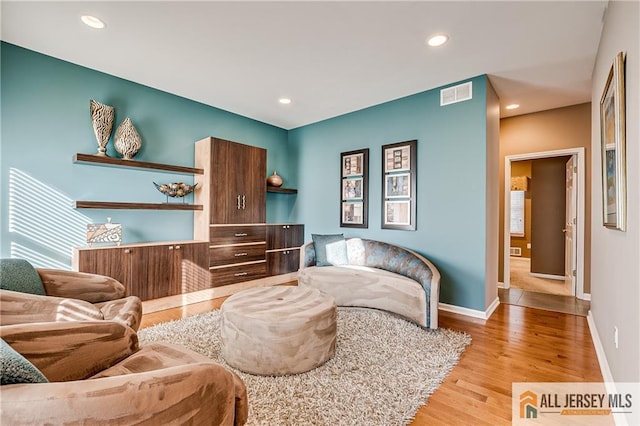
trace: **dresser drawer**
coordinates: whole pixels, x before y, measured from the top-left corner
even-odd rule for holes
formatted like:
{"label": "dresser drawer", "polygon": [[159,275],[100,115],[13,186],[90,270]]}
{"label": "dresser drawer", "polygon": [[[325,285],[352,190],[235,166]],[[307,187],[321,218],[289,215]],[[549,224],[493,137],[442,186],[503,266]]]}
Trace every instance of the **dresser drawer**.
{"label": "dresser drawer", "polygon": [[262,225],[249,226],[235,225],[233,226],[214,226],[210,227],[210,244],[215,246],[247,243],[256,242],[266,242],[266,227]]}
{"label": "dresser drawer", "polygon": [[247,244],[220,246],[214,247],[209,249],[209,266],[212,267],[238,263],[257,261],[265,259],[265,243],[259,243],[257,244]]}
{"label": "dresser drawer", "polygon": [[212,287],[217,287],[265,277],[266,275],[266,261],[262,261],[257,263],[244,264],[233,266],[218,267],[211,269],[210,277]]}

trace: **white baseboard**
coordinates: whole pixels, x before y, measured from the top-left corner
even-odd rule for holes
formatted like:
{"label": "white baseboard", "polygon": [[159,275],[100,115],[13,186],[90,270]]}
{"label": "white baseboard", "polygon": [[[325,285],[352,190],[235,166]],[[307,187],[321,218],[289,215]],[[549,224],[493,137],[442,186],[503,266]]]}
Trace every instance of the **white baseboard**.
{"label": "white baseboard", "polygon": [[444,311],[458,314],[480,319],[487,320],[493,313],[500,303],[498,298],[496,298],[485,311],[476,310],[449,304],[441,303],[438,304],[439,309]]}
{"label": "white baseboard", "polygon": [[583,293],[576,296],[579,299],[587,301],[591,301],[591,294],[589,293]]}
{"label": "white baseboard", "polygon": [[598,333],[593,316],[591,309],[587,314],[587,319],[594,346],[603,378],[604,382],[614,382],[612,374],[607,361],[603,346]]}
{"label": "white baseboard", "polygon": [[549,279],[563,281],[565,280],[565,277],[556,275],[545,274],[530,272],[530,275],[538,278]]}
{"label": "white baseboard", "polygon": [[505,288],[504,282],[498,282],[497,285],[498,288]]}

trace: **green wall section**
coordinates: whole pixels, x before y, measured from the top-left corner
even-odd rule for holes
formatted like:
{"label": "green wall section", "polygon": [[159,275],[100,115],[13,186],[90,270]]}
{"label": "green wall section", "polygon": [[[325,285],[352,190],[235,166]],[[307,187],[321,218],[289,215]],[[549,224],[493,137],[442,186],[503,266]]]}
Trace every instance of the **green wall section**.
{"label": "green wall section", "polygon": [[[97,145],[90,121],[89,100],[94,99],[115,107],[115,123],[108,151],[109,156],[116,156],[112,143],[116,127],[129,116],[143,139],[142,147],[135,160],[190,166],[194,164],[194,142],[206,136],[215,136],[268,149],[268,171],[277,170],[286,180],[288,159],[286,130],[109,75],[69,63],[3,42],[1,46],[1,200],[1,250],[3,258],[13,254],[27,256],[40,266],[69,267],[71,260],[71,246],[85,244],[86,222],[104,222],[109,215],[114,223],[123,223],[123,241],[130,242],[192,239],[193,214],[189,212],[142,210],[100,210],[72,208],[72,200],[126,201],[131,202],[163,202],[165,197],[155,189],[152,182],[193,182],[193,176],[76,164],[71,163],[74,153],[96,153]],[[268,195],[267,222],[289,221],[294,196],[285,197]],[[189,78],[185,75],[175,78]]]}
{"label": "green wall section", "polygon": [[[86,223],[103,222],[109,216],[123,227],[123,241],[130,242],[191,239],[193,221],[191,212],[73,209],[72,200],[159,202],[164,201],[151,182],[192,181],[192,176],[75,164],[71,160],[76,152],[93,154],[98,150],[89,117],[90,98],[116,107],[116,126],[130,116],[144,141],[136,160],[192,166],[195,140],[211,135],[268,149],[268,175],[277,170],[288,187],[298,187],[299,195],[267,194],[267,222],[304,222],[308,241],[313,233],[337,233],[386,241],[416,250],[433,261],[442,273],[440,302],[484,311],[486,220],[486,119],[487,76],[473,77],[473,99],[443,107],[439,106],[439,88],[289,131],[2,42],[1,49],[1,219],[1,255],[27,257],[39,266],[70,267],[72,246],[85,245]],[[418,143],[417,231],[381,230],[382,188],[381,145],[417,139]],[[369,229],[340,228],[340,152],[370,148],[369,181]],[[117,156],[110,142],[108,155]]]}
{"label": "green wall section", "polygon": [[[473,100],[440,107],[439,88],[289,131],[289,145],[292,157],[297,166],[295,171],[297,186],[301,189],[294,210],[295,216],[305,223],[305,240],[310,240],[312,233],[341,233],[351,236],[382,240],[413,249],[431,259],[442,274],[440,302],[484,311],[486,219],[486,76],[473,77]],[[417,189],[417,231],[404,231],[381,229],[382,200],[382,145],[417,139],[418,170]],[[340,152],[370,148],[369,181],[369,229],[340,228]]]}

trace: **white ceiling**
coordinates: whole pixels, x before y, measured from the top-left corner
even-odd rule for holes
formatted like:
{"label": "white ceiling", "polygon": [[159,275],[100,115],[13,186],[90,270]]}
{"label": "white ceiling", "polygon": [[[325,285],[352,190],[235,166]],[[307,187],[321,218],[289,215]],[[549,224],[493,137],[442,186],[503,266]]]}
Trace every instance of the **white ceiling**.
{"label": "white ceiling", "polygon": [[[2,19],[1,40],[287,129],[293,128],[487,73],[501,100],[501,117],[532,112],[590,101],[592,73],[607,1],[566,2],[562,1],[370,2],[255,1],[143,2],[33,2],[4,0],[1,4]],[[425,38],[438,31],[450,34],[450,42],[442,48],[427,48]],[[78,17],[92,13],[106,22],[106,28],[100,31],[84,26]],[[504,106],[515,101],[522,107],[512,112],[504,110]],[[277,102],[284,95],[294,101],[285,107]]]}

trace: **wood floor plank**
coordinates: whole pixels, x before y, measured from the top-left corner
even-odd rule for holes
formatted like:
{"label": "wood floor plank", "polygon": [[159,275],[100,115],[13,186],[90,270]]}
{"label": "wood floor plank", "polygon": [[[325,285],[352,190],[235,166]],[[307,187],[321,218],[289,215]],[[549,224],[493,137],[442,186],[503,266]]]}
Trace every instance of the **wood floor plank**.
{"label": "wood floor plank", "polygon": [[[440,327],[463,331],[472,336],[472,342],[462,355],[459,363],[451,372],[439,388],[418,411],[411,425],[507,425],[511,423],[511,390],[513,382],[543,382],[547,381],[564,382],[602,382],[602,377],[586,319],[586,317],[512,305],[501,304],[488,321],[443,311],[439,315]],[[218,309],[226,297],[143,315],[142,328],[156,324]]]}

